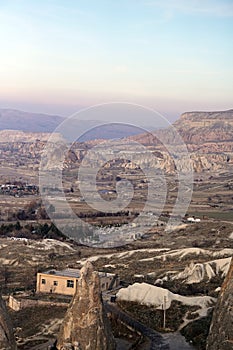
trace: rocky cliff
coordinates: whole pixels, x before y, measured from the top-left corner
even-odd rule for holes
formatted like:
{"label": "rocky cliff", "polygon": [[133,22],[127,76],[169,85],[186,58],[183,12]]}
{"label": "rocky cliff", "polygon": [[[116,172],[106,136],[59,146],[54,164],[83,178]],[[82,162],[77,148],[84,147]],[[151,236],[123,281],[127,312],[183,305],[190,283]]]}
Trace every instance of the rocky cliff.
{"label": "rocky cliff", "polygon": [[[211,171],[225,170],[233,166],[233,110],[227,110],[229,111],[207,112],[188,112],[181,115],[181,116],[173,125],[184,142],[189,152],[193,165],[194,172]],[[174,134],[171,129],[165,129],[151,133],[138,135],[130,138],[149,147],[154,147],[155,150],[160,151],[162,155],[162,159],[157,159],[157,163],[159,163],[159,167],[167,172],[171,172],[172,168],[172,160],[167,151],[163,145],[172,145],[175,152],[179,153],[179,145],[174,142]],[[185,171],[186,162],[184,162],[181,166]],[[145,158],[142,162],[146,162]]]}
{"label": "rocky cliff", "polygon": [[67,350],[71,349],[78,350],[111,350],[115,349],[115,344],[107,317],[103,308],[100,290],[100,281],[98,273],[94,272],[91,263],[87,262],[81,271],[81,276],[77,284],[77,289],[70,306],[63,321],[57,343],[57,350]]}
{"label": "rocky cliff", "polygon": [[210,331],[207,343],[207,350],[228,350],[233,349],[233,294],[233,259],[232,259],[230,268],[221,289],[217,304],[213,316]]}
{"label": "rocky cliff", "polygon": [[4,301],[3,300],[0,295],[0,350],[16,350],[17,348],[13,333],[13,329],[11,321],[7,312],[6,306]]}
{"label": "rocky cliff", "polygon": [[197,143],[208,142],[231,141],[232,143],[233,137],[233,110],[227,110],[229,111],[207,112],[191,112],[183,113],[179,119],[173,124],[179,131],[186,143]]}

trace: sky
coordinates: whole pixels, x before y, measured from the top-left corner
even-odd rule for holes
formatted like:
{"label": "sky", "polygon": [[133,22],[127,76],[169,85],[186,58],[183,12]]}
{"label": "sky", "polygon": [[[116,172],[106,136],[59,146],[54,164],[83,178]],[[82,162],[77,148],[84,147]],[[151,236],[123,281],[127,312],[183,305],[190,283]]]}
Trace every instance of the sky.
{"label": "sky", "polygon": [[233,108],[233,0],[73,0],[0,0],[0,108],[14,108],[36,112],[42,112],[67,116],[81,108],[91,106],[98,103],[115,102],[125,102],[141,104],[147,107],[153,108],[171,120],[175,120],[182,112],[197,110],[223,110]]}

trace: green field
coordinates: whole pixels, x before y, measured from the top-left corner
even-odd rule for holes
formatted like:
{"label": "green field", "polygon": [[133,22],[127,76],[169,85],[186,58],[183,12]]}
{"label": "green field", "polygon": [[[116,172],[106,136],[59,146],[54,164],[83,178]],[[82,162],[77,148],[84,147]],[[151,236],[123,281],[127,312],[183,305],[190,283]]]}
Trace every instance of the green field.
{"label": "green field", "polygon": [[199,211],[192,212],[192,211],[188,213],[190,216],[195,216],[201,218],[203,218],[203,216],[211,218],[218,220],[222,220],[231,221],[233,222],[233,211],[223,212],[206,211],[198,212]]}

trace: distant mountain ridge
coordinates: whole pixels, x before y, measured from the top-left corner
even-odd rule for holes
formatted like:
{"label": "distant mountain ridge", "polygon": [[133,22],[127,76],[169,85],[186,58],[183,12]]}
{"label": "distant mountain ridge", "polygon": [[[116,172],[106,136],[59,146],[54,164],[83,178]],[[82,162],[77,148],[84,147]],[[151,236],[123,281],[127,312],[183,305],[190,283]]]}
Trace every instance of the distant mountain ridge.
{"label": "distant mountain ridge", "polygon": [[0,130],[18,130],[28,132],[53,132],[54,130],[64,119],[63,117],[55,115],[50,115],[39,113],[34,113],[21,111],[13,109],[0,109]]}
{"label": "distant mountain ridge", "polygon": [[[205,112],[185,112],[180,117],[173,125],[180,135],[186,144],[189,150],[194,151],[198,150],[208,154],[211,150],[218,153],[223,151],[232,153],[233,135],[233,109],[225,111]],[[160,135],[160,139],[170,141],[169,128],[154,132],[144,133],[143,130],[132,125],[126,125],[119,123],[108,123],[97,120],[71,120],[65,127],[66,130],[63,136],[68,139],[71,134],[75,135],[77,130],[77,137],[81,135],[79,141],[84,142],[94,140],[128,138],[143,144],[152,145],[156,145],[160,144],[156,135]],[[52,133],[66,119],[60,116],[25,112],[12,109],[0,109],[0,128],[2,138],[3,136],[3,130],[7,130],[8,135],[11,133],[16,134],[10,130],[16,130],[20,133],[24,132],[25,139],[28,133],[35,133],[35,138],[39,139],[39,133],[42,133],[41,138],[46,138],[44,133]],[[33,135],[29,137],[32,139]]]}
{"label": "distant mountain ridge", "polygon": [[[0,109],[0,130],[14,130],[19,132],[32,133],[53,133],[59,125],[67,118],[56,115],[52,115],[37,113],[33,113],[12,109]],[[99,120],[79,120],[71,120],[65,127],[65,133],[64,137],[68,139],[70,130],[70,134],[75,134],[75,130],[77,129],[77,136],[82,135],[79,141],[85,142],[83,141],[98,139],[109,139],[126,137],[142,133],[142,129],[134,126],[117,123],[109,123]],[[38,134],[34,136],[38,139]],[[45,138],[43,134],[41,138]]]}

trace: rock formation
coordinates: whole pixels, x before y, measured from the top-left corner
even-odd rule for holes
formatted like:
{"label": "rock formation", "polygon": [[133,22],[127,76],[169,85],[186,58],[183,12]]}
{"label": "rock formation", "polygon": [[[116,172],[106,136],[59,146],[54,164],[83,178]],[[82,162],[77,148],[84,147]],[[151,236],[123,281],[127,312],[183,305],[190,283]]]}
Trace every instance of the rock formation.
{"label": "rock formation", "polygon": [[[175,128],[187,147],[193,164],[193,168],[194,172],[211,171],[227,170],[232,167],[233,161],[233,110],[212,112],[190,112],[182,114],[180,118],[173,124],[174,129],[169,128],[158,130],[152,133],[140,134],[127,139],[132,140],[145,145],[153,150],[154,158],[150,163],[150,167],[161,169],[168,173],[172,173],[175,171],[173,161],[166,149],[165,145],[171,146],[175,153],[181,155],[183,147],[179,148],[179,137],[177,138],[174,130]],[[148,155],[139,155],[134,161],[143,168],[148,161]],[[183,171],[186,171],[187,162],[180,157],[179,166]],[[157,155],[159,151],[160,156]]]}
{"label": "rock formation", "polygon": [[0,295],[0,350],[16,350],[17,348],[13,333],[13,327],[7,311],[5,303],[1,297]]}
{"label": "rock formation", "polygon": [[[208,112],[192,112],[184,113],[173,125],[178,132],[188,149],[193,165],[194,171],[198,173],[205,171],[217,172],[221,170],[227,171],[233,167],[233,110],[228,111]],[[174,156],[166,149],[165,145],[170,145],[175,152],[175,156],[180,155],[179,160],[179,168],[186,172],[188,163],[183,156],[183,147],[180,147],[178,140],[175,135],[172,128],[166,128],[150,133],[144,133],[125,138],[122,142],[122,149],[119,149],[119,159],[128,159],[127,153],[132,146],[133,162],[117,163],[113,164],[120,170],[130,169],[133,170],[139,167],[143,169],[147,167],[158,169],[170,174],[176,172],[176,167],[174,163]],[[7,166],[12,162],[15,168],[15,160],[23,158],[24,166],[38,170],[38,163],[34,159],[40,159],[41,155],[45,149],[46,142],[50,134],[46,133],[31,133],[19,131],[0,130],[1,145],[0,146],[1,156],[6,162]],[[74,168],[78,167],[82,161],[82,166],[91,165],[93,168],[97,166],[96,148],[94,153],[88,152],[87,158],[87,151],[94,146],[103,144],[99,148],[104,147],[103,139],[97,139],[85,142],[76,142],[72,145],[72,149],[68,153],[66,148],[59,147],[65,144],[61,134],[53,134],[53,143],[50,138],[49,148],[47,144],[46,151],[52,152],[45,169]],[[134,145],[130,145],[132,141],[145,145],[150,152],[144,153]],[[103,154],[111,156],[113,147],[106,147]],[[0,109],[0,128],[5,114]],[[101,133],[91,134],[94,137],[99,138]],[[108,138],[114,135],[105,131]],[[66,156],[63,163],[62,159],[65,151]],[[128,151],[124,154],[126,143]],[[10,112],[5,111],[7,117]],[[25,123],[21,121],[21,125],[27,125]],[[101,157],[101,151],[97,157]],[[108,163],[103,167],[107,168]],[[99,129],[94,128],[96,132]],[[44,162],[46,158],[44,155]]]}
{"label": "rock formation", "polygon": [[58,337],[57,346],[57,350],[111,350],[115,349],[115,344],[108,320],[103,307],[100,290],[100,280],[97,272],[93,272],[93,265],[88,261],[81,270],[81,276],[77,284],[77,289],[70,306],[67,311]]}
{"label": "rock formation", "polygon": [[207,350],[228,350],[233,349],[233,293],[232,295],[233,287],[233,259],[232,259],[230,268],[221,289],[217,304],[215,308],[213,316],[207,343]]}

